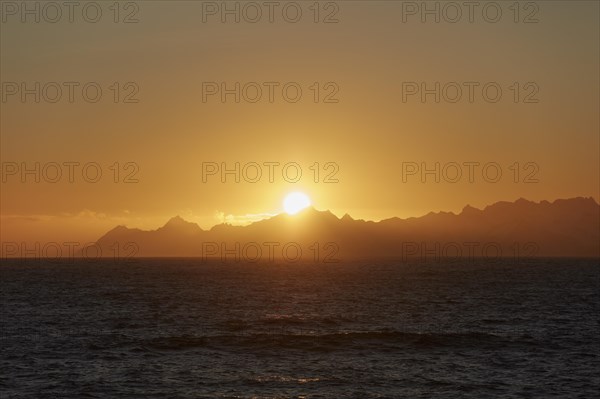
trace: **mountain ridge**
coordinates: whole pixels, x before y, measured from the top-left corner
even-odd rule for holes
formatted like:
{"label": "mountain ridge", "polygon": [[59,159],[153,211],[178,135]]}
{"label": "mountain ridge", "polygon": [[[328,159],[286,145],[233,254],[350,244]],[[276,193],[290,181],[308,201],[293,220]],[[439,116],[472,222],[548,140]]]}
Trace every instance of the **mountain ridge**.
{"label": "mountain ridge", "polygon": [[[96,243],[102,248],[117,244],[135,243],[139,250],[136,255],[145,257],[166,256],[204,257],[208,246],[221,248],[225,252],[234,248],[263,243],[296,244],[302,248],[308,248],[315,245],[336,245],[338,253],[348,258],[375,256],[395,257],[408,255],[419,256],[438,250],[440,256],[452,256],[461,254],[473,243],[478,243],[482,248],[496,247],[504,257],[519,250],[509,248],[528,246],[536,247],[535,256],[575,256],[600,257],[600,206],[591,196],[535,202],[520,198],[513,202],[500,201],[480,209],[467,204],[460,213],[448,212],[431,212],[423,216],[403,219],[396,217],[375,221],[357,220],[346,214],[339,218],[328,210],[318,210],[311,206],[295,215],[281,214],[243,226],[235,226],[225,223],[218,224],[207,230],[178,216],[173,217],[164,225],[154,230],[143,230],[118,226],[105,233]],[[216,258],[223,254],[216,253]]]}

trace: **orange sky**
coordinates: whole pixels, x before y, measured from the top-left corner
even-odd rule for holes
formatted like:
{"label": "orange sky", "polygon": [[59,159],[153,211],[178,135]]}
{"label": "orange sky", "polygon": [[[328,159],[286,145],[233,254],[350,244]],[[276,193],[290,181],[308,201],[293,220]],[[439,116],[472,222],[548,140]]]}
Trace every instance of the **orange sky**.
{"label": "orange sky", "polygon": [[[592,1],[538,1],[537,23],[515,23],[513,11],[502,1],[502,17],[498,23],[487,22],[476,9],[473,24],[464,19],[456,23],[420,21],[419,16],[403,15],[402,2],[337,1],[336,23],[315,23],[308,2],[302,2],[303,16],[298,23],[288,23],[275,11],[275,21],[221,23],[218,16],[207,15],[204,23],[201,2],[138,1],[137,23],[115,23],[106,3],[100,23],[86,23],[76,11],[73,24],[63,18],[57,23],[25,21],[3,10],[1,29],[1,155],[3,177],[0,196],[2,241],[36,241],[93,240],[117,224],[154,229],[176,214],[207,228],[224,220],[241,222],[281,211],[282,198],[291,191],[307,192],[317,208],[367,219],[418,216],[433,211],[460,211],[466,203],[480,208],[497,201],[524,198],[535,200],[588,196],[599,199],[599,4]],[[233,168],[236,162],[254,177],[251,165],[262,165],[262,180],[209,177],[203,182],[203,165],[209,162]],[[225,82],[230,88],[256,81],[263,90],[262,100],[252,103],[256,85],[247,86],[238,104],[230,94],[222,103],[219,93],[202,98],[208,82]],[[10,94],[24,82],[29,88],[57,81],[64,89],[60,102],[50,103],[55,87],[49,85],[38,104],[32,95]],[[419,92],[403,101],[403,91],[415,85],[447,87],[438,104],[429,94],[423,104]],[[403,177],[403,168],[423,165],[432,168],[440,164],[441,180],[422,182],[419,173]],[[81,86],[96,81],[103,95],[96,104],[83,100]],[[299,164],[303,176],[293,184],[281,175],[281,165]],[[502,89],[502,98],[496,103],[484,100],[481,88],[491,82]],[[287,102],[281,88],[289,82],[302,89],[302,97],[297,103]],[[486,178],[499,166],[503,177],[496,183],[485,181],[481,167],[490,164]],[[95,164],[103,173],[97,184],[82,178],[82,165],[88,165],[86,178],[94,177]],[[35,182],[35,174],[20,176],[22,165],[33,169],[40,162],[40,182]],[[469,102],[465,82],[477,82],[474,101]],[[455,93],[452,81],[465,90],[457,103],[448,101]],[[62,165],[60,182],[53,183],[54,163]],[[64,82],[77,82],[72,103]],[[264,82],[277,82],[272,103]],[[277,162],[273,182],[268,181],[268,164]],[[456,164],[461,165],[463,177],[452,184]],[[478,162],[470,183],[466,163]],[[122,103],[137,87],[136,103]],[[68,162],[80,162],[73,166],[73,183],[68,180]],[[323,102],[327,95],[337,91],[334,102]],[[115,82],[119,82],[118,103],[114,103]],[[332,171],[337,182],[323,182]],[[535,10],[520,10],[519,20]],[[318,19],[336,10],[322,9]],[[315,103],[315,81],[319,88],[319,101]],[[514,100],[517,81],[520,101]],[[120,172],[115,183],[115,161]],[[315,183],[315,162],[320,173]],[[527,176],[539,182],[524,183]],[[121,10],[120,19],[132,10]],[[515,162],[521,172],[515,177]]]}

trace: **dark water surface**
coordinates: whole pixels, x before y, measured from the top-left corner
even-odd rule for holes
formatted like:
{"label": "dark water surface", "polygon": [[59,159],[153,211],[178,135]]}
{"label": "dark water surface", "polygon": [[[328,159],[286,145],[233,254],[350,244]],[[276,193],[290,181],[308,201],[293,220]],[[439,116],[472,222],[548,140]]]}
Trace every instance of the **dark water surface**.
{"label": "dark water surface", "polygon": [[399,264],[391,262],[361,262],[334,265],[205,263],[197,260],[152,260],[132,264],[63,262],[1,261],[1,347],[0,398],[391,398],[479,398],[484,397],[591,398],[600,396],[600,269],[599,260],[553,259],[522,262],[469,260],[465,262]]}

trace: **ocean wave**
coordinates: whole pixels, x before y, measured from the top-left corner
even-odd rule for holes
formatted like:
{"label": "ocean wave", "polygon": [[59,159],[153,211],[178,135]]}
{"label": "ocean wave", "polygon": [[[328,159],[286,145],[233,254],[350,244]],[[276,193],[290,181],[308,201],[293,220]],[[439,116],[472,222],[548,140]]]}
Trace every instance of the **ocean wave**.
{"label": "ocean wave", "polygon": [[151,350],[181,350],[193,348],[222,348],[226,347],[252,349],[282,348],[308,350],[333,350],[356,349],[373,346],[411,346],[422,347],[443,346],[464,347],[486,345],[505,345],[513,342],[522,344],[524,339],[529,338],[521,336],[515,337],[483,332],[453,332],[443,333],[405,332],[393,331],[351,331],[319,334],[303,333],[279,333],[275,332],[196,336],[185,336],[161,337],[143,340],[136,345],[137,348],[142,347]]}

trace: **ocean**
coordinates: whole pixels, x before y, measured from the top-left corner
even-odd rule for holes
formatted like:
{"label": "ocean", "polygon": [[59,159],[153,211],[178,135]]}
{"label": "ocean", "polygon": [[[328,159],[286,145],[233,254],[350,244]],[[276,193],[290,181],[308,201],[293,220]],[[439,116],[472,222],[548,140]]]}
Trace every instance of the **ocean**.
{"label": "ocean", "polygon": [[1,351],[0,398],[497,398],[591,398],[600,396],[600,265],[598,259],[557,259],[433,261],[429,262],[360,261],[331,264],[204,262],[194,259],[141,259],[131,262],[64,260],[60,262],[3,259],[1,266]]}

